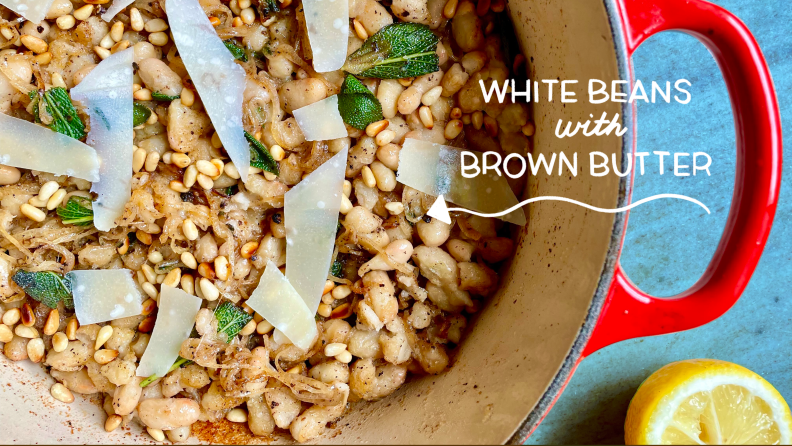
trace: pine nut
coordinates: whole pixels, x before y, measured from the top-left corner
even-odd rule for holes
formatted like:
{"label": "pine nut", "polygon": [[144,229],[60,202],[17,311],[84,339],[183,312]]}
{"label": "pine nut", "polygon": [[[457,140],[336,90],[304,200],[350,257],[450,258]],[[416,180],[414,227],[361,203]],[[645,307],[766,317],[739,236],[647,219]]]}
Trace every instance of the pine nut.
{"label": "pine nut", "polygon": [[440,97],[443,90],[443,86],[435,86],[422,95],[421,101],[424,105],[429,106],[433,105]]}
{"label": "pine nut", "polygon": [[[240,27],[244,25],[244,23],[240,17],[235,17],[232,22],[232,27]],[[242,12],[240,11],[239,11],[240,13]]]}
{"label": "pine nut", "polygon": [[248,8],[243,9],[240,13],[240,17],[243,23],[247,25],[249,25],[255,22],[256,18],[253,8],[248,7]]}
{"label": "pine nut", "polygon": [[152,113],[146,122],[146,124],[151,125],[157,122],[159,118],[157,114],[156,113]]}
{"label": "pine nut", "polygon": [[472,114],[471,118],[471,122],[475,129],[478,130],[482,128],[483,122],[483,113],[480,111],[476,111]]}
{"label": "pine nut", "polygon": [[453,107],[449,115],[451,119],[458,119],[462,117],[462,112],[460,108],[458,107]]}
{"label": "pine nut", "polygon": [[214,279],[216,276],[212,264],[206,262],[202,262],[197,268],[197,272],[203,277],[210,279]]}
{"label": "pine nut", "polygon": [[122,417],[116,414],[113,414],[108,416],[104,426],[106,432],[111,432],[120,426],[123,419]]}
{"label": "pine nut", "polygon": [[149,253],[148,257],[148,261],[155,265],[163,261],[163,255],[158,251],[154,250]]}
{"label": "pine nut", "polygon": [[344,180],[343,187],[343,194],[347,197],[351,196],[352,188],[352,184],[349,180]]}
{"label": "pine nut", "polygon": [[189,165],[185,171],[183,177],[183,183],[187,188],[191,188],[196,182],[198,174],[197,168],[193,165]]}
{"label": "pine nut", "polygon": [[28,357],[33,363],[39,363],[44,359],[45,355],[45,348],[44,341],[39,338],[29,340],[26,346]]}
{"label": "pine nut", "polygon": [[533,136],[535,132],[535,126],[533,122],[527,122],[521,129],[522,133],[526,136],[529,137]]}
{"label": "pine nut", "polygon": [[353,24],[354,30],[356,34],[360,39],[365,41],[369,36],[363,25],[356,19],[353,19]]}
{"label": "pine nut", "polygon": [[335,288],[335,284],[333,281],[329,280],[327,280],[323,289],[323,290],[322,294],[326,294],[330,292]]}
{"label": "pine nut", "polygon": [[227,281],[231,274],[231,270],[230,265],[228,259],[224,256],[217,256],[214,261],[214,266],[215,272],[217,279],[221,281]]}
{"label": "pine nut", "polygon": [[382,131],[386,129],[390,125],[389,120],[386,119],[369,124],[366,128],[366,134],[372,138],[376,136]]}
{"label": "pine nut", "polygon": [[153,299],[150,298],[143,302],[141,315],[147,316],[153,312],[157,307],[157,302]]}
{"label": "pine nut", "polygon": [[45,65],[50,63],[53,57],[51,52],[50,51],[46,51],[46,52],[40,54],[34,57],[35,62],[41,65]]}
{"label": "pine nut", "polygon": [[198,239],[199,233],[197,228],[193,221],[189,217],[183,221],[182,228],[184,234],[187,240],[193,241]]}
{"label": "pine nut", "polygon": [[148,33],[163,32],[169,28],[168,24],[162,18],[157,18],[147,21],[144,28]]}
{"label": "pine nut", "polygon": [[32,197],[28,200],[28,204],[35,207],[39,208],[44,207],[46,206],[46,202],[39,200],[37,196],[36,197]]}
{"label": "pine nut", "polygon": [[200,287],[204,297],[206,300],[213,301],[218,299],[220,294],[218,289],[216,287],[210,280],[206,278],[202,278],[200,281]]}
{"label": "pine nut", "polygon": [[[42,186],[39,191],[38,198],[41,201],[46,202],[61,186],[55,181],[49,181]],[[62,77],[61,80],[62,83]]]}
{"label": "pine nut", "polygon": [[189,107],[193,105],[195,101],[195,96],[192,90],[191,90],[187,88],[183,88],[180,97],[181,102],[184,106]]}
{"label": "pine nut", "polygon": [[185,265],[187,268],[192,269],[196,269],[198,265],[196,260],[193,254],[189,252],[185,252],[181,254],[180,259]]}
{"label": "pine nut", "polygon": [[142,16],[138,8],[130,8],[130,23],[132,30],[138,32],[143,30],[145,26]]}
{"label": "pine nut", "polygon": [[342,202],[340,208],[340,212],[343,216],[344,215],[348,214],[353,208],[353,206],[351,202],[347,196],[346,195],[342,195],[341,200],[342,198]]}
{"label": "pine nut", "polygon": [[49,210],[53,210],[59,206],[63,202],[63,198],[65,197],[67,193],[65,189],[61,188],[53,194],[47,202],[46,207]]}
{"label": "pine nut", "polygon": [[115,42],[119,42],[122,40],[124,31],[124,23],[119,21],[113,24],[110,30],[109,34]]}
{"label": "pine nut", "polygon": [[240,179],[241,177],[238,170],[234,164],[233,162],[230,162],[225,164],[224,169],[224,173],[229,177],[233,179]]}
{"label": "pine nut", "polygon": [[146,277],[146,280],[151,283],[157,282],[156,281],[156,274],[153,269],[150,265],[145,264],[141,266],[141,269]]}
{"label": "pine nut", "polygon": [[22,325],[17,325],[14,330],[15,335],[25,338],[31,339],[39,337],[39,333],[35,328]]}
{"label": "pine nut", "polygon": [[62,352],[67,348],[68,344],[68,338],[63,332],[58,332],[53,335],[52,342],[54,352]]}
{"label": "pine nut", "polygon": [[94,360],[98,363],[102,365],[107,364],[115,359],[119,355],[118,351],[109,349],[102,349],[95,352],[94,356]]}
{"label": "pine nut", "polygon": [[428,129],[432,129],[434,125],[434,120],[430,108],[426,106],[421,106],[419,109],[419,117],[423,125]]}
{"label": "pine nut", "polygon": [[251,320],[240,330],[239,334],[243,336],[247,336],[252,334],[255,332],[257,325],[255,321]]}
{"label": "pine nut", "polygon": [[198,160],[195,164],[198,172],[202,173],[207,176],[212,177],[216,176],[220,174],[216,166],[209,161],[203,160]]}
{"label": "pine nut", "polygon": [[163,431],[159,429],[151,428],[150,427],[146,429],[148,433],[155,441],[159,442],[163,442],[165,439],[165,435]]}
{"label": "pine nut", "polygon": [[67,328],[66,326],[65,334],[68,340],[72,341],[77,339],[76,336],[76,332],[79,327],[79,323],[75,317],[71,317],[67,323]]}
{"label": "pine nut", "polygon": [[138,90],[133,92],[133,98],[137,100],[144,101],[151,101],[153,98],[150,90],[146,88],[142,88]]}
{"label": "pine nut", "polygon": [[277,145],[273,145],[270,149],[270,152],[273,157],[276,161],[280,161],[284,159],[285,157],[285,151],[281,146]]}
{"label": "pine nut", "polygon": [[53,335],[57,332],[60,322],[60,317],[58,309],[52,309],[49,313],[43,328],[43,333],[46,335]]}
{"label": "pine nut", "polygon": [[186,274],[181,277],[180,281],[181,287],[184,291],[191,295],[195,295],[194,281],[193,276],[189,274]]}
{"label": "pine nut", "polygon": [[217,175],[211,177],[213,181],[218,179],[222,174],[224,170],[224,164],[222,160],[218,159],[213,159],[209,162],[212,164],[216,167],[218,171]]}
{"label": "pine nut", "polygon": [[94,6],[90,4],[81,7],[74,11],[73,15],[75,19],[83,21],[89,18],[93,12]]}
{"label": "pine nut", "polygon": [[458,0],[448,0],[445,5],[443,9],[443,16],[447,19],[451,19],[455,16],[458,4]]}
{"label": "pine nut", "polygon": [[369,187],[372,188],[376,186],[376,180],[369,166],[363,166],[361,173],[364,184]]}
{"label": "pine nut", "polygon": [[209,190],[213,188],[214,187],[214,183],[211,177],[201,173],[200,172],[197,176],[197,181],[200,187],[201,187],[205,190]]}
{"label": "pine nut", "polygon": [[178,287],[180,283],[181,275],[181,268],[175,268],[168,272],[165,278],[162,283],[163,285],[171,287]]}
{"label": "pine nut", "polygon": [[247,412],[240,408],[234,408],[226,414],[226,420],[236,423],[244,423],[248,421],[248,417]]}
{"label": "pine nut", "polygon": [[399,84],[403,86],[404,87],[408,87],[411,85],[415,78],[414,77],[411,77],[407,78],[401,78],[397,80]]}
{"label": "pine nut", "polygon": [[130,44],[129,40],[122,40],[122,41],[115,43],[111,48],[111,54],[115,54],[116,53],[122,51],[126,49],[130,46]]}
{"label": "pine nut", "polygon": [[394,139],[396,135],[393,130],[386,129],[375,136],[375,141],[378,146],[384,146],[390,143]]}
{"label": "pine nut", "polygon": [[404,212],[404,205],[400,202],[391,202],[384,205],[384,206],[388,212],[392,215],[398,215]]}
{"label": "pine nut", "polygon": [[463,125],[461,121],[456,119],[448,122],[444,130],[444,137],[448,140],[452,140],[456,138],[461,132],[463,128]]}
{"label": "pine nut", "polygon": [[39,54],[47,51],[49,45],[45,41],[40,38],[30,35],[22,35],[20,38],[21,43],[26,47],[35,53]]}
{"label": "pine nut", "polygon": [[2,317],[2,323],[10,327],[20,321],[21,315],[21,311],[17,308],[12,308],[4,313]]}
{"label": "pine nut", "polygon": [[250,7],[251,5],[251,1],[249,0],[238,0],[237,4],[241,11],[242,10],[243,10]]}
{"label": "pine nut", "polygon": [[50,392],[53,397],[57,400],[68,404],[74,402],[74,397],[71,391],[62,384],[60,383],[56,383],[51,387]]}
{"label": "pine nut", "polygon": [[489,136],[494,138],[498,133],[498,126],[497,121],[493,118],[487,115],[483,117],[484,126],[486,131]]}
{"label": "pine nut", "polygon": [[111,52],[107,49],[100,46],[95,46],[94,49],[95,53],[103,60],[107,58],[111,55]]}
{"label": "pine nut", "polygon": [[[21,176],[21,172],[17,168],[9,166],[0,165],[0,186],[4,185],[8,185],[15,184],[19,181]],[[1,29],[6,29],[5,27]]]}
{"label": "pine nut", "polygon": [[161,32],[155,32],[148,35],[148,39],[150,43],[156,46],[163,46],[167,44],[169,39],[168,34]]}
{"label": "pine nut", "polygon": [[258,323],[256,328],[256,332],[261,335],[269,333],[275,327],[267,321],[266,320],[262,320],[262,321]]}
{"label": "pine nut", "polygon": [[26,302],[21,309],[21,317],[22,325],[28,327],[32,327],[36,322],[36,317],[33,311],[31,306]]}
{"label": "pine nut", "polygon": [[13,332],[9,326],[1,323],[0,328],[0,343],[5,343],[9,342],[13,339],[14,335]]}
{"label": "pine nut", "polygon": [[185,193],[189,191],[190,189],[185,186],[181,181],[176,180],[172,180],[169,184],[170,189],[180,193]]}
{"label": "pine nut", "polygon": [[139,148],[134,150],[133,159],[133,170],[136,174],[143,168],[146,158],[147,153],[145,149]]}
{"label": "pine nut", "polygon": [[151,298],[153,299],[157,299],[158,292],[154,285],[150,282],[145,282],[142,286],[143,291]]}
{"label": "pine nut", "polygon": [[99,350],[105,343],[113,334],[114,330],[112,326],[106,325],[100,329],[95,342],[94,350]]}
{"label": "pine nut", "polygon": [[347,285],[340,285],[333,289],[332,294],[333,298],[337,299],[341,299],[345,298],[351,294],[351,288]]}
{"label": "pine nut", "polygon": [[338,355],[347,349],[347,345],[343,343],[330,343],[325,346],[324,350],[324,354],[329,357],[333,357]]}
{"label": "pine nut", "polygon": [[277,177],[276,175],[266,171],[264,171],[263,174],[266,180],[269,181],[274,181],[278,178]]}
{"label": "pine nut", "polygon": [[64,30],[68,30],[74,27],[76,23],[74,16],[70,15],[64,15],[56,19],[56,24],[60,29]]}
{"label": "pine nut", "polygon": [[352,361],[352,357],[351,353],[347,350],[345,350],[339,354],[335,356],[335,359],[339,361],[340,362],[347,364],[351,362]]}
{"label": "pine nut", "polygon": [[156,169],[160,159],[160,155],[157,152],[153,151],[148,153],[146,159],[144,167],[146,171],[150,172],[154,172]]}
{"label": "pine nut", "polygon": [[166,275],[164,274],[158,274],[156,278],[156,282],[157,284],[161,284],[164,282]]}
{"label": "pine nut", "polygon": [[136,234],[136,236],[137,240],[146,245],[151,245],[151,244],[153,240],[151,234],[148,233],[141,230],[137,230],[135,234]]}
{"label": "pine nut", "polygon": [[224,146],[220,139],[219,135],[216,131],[212,136],[211,139],[211,143],[213,147],[213,148],[218,149]]}
{"label": "pine nut", "polygon": [[143,333],[150,333],[153,329],[156,321],[154,315],[150,315],[140,323],[137,330]]}
{"label": "pine nut", "polygon": [[41,210],[27,203],[25,203],[20,206],[20,212],[27,217],[32,220],[38,222],[42,222],[46,218],[46,214]]}
{"label": "pine nut", "polygon": [[318,306],[317,310],[317,314],[321,316],[326,318],[330,316],[332,313],[332,307],[329,305],[325,303],[320,303]]}
{"label": "pine nut", "polygon": [[240,249],[240,253],[242,257],[246,259],[250,259],[255,253],[259,246],[259,242],[252,241],[244,244]]}

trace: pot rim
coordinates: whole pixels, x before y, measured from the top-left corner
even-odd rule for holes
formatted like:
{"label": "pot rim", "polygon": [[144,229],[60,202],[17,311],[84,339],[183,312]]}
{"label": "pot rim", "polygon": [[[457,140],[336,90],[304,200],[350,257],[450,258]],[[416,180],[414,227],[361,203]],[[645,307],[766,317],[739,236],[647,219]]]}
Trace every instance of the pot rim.
{"label": "pot rim", "polygon": [[[615,213],[611,238],[600,278],[584,321],[572,346],[557,373],[535,406],[505,444],[523,444],[540,424],[566,387],[580,362],[584,358],[583,352],[596,326],[610,290],[621,251],[629,213]],[[618,0],[602,0],[609,20],[620,80],[628,80],[628,86],[633,85],[633,75],[630,55],[627,49],[624,26],[617,4]],[[627,127],[627,131],[622,137],[622,171],[626,169],[625,161],[628,154],[632,154],[636,145],[635,123],[636,123],[635,105],[625,101],[621,107],[623,122]],[[619,184],[618,207],[627,206],[632,192],[632,174],[620,178]]]}

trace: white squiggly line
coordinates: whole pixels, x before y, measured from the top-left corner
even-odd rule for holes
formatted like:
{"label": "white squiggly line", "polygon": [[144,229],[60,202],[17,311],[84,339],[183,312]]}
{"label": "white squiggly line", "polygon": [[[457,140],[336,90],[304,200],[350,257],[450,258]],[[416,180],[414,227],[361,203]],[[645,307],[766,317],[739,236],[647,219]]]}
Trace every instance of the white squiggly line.
{"label": "white squiggly line", "polygon": [[578,201],[564,197],[550,196],[535,197],[523,201],[503,211],[495,213],[481,213],[461,208],[448,208],[448,211],[461,211],[483,217],[500,217],[508,214],[521,207],[534,202],[545,201],[559,201],[566,202],[578,205],[594,211],[605,213],[617,213],[627,211],[644,203],[655,200],[665,198],[671,198],[685,200],[696,204],[700,206],[709,214],[711,214],[710,210],[704,204],[697,200],[687,196],[675,194],[658,194],[637,201],[621,208],[611,209],[601,208]]}

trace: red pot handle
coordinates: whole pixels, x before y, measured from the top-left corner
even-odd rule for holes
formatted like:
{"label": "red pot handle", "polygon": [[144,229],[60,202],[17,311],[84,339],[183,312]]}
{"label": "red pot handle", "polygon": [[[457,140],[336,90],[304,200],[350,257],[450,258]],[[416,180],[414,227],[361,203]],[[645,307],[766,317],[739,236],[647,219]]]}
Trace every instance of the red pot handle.
{"label": "red pot handle", "polygon": [[771,77],[761,50],[749,30],[737,17],[720,7],[701,0],[617,0],[629,55],[647,38],[662,31],[673,30],[685,32],[699,39],[712,52],[722,71],[730,95],[735,122],[737,155],[735,186],[730,213],[719,245],[705,273],[690,289],[672,298],[660,299],[643,293],[627,278],[622,269],[618,267],[597,325],[584,352],[584,356],[618,341],[644,336],[664,334],[694,328],[718,318],[734,304],[744,290],[758,262],[770,232],[778,198],[781,179],[782,145],[780,117]]}

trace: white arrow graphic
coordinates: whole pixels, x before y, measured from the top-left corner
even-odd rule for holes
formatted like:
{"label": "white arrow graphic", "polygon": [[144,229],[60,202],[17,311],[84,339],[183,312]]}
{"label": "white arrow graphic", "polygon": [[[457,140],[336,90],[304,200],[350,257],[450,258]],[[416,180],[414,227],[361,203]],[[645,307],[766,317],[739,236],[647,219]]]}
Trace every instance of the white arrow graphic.
{"label": "white arrow graphic", "polygon": [[594,211],[605,213],[617,213],[626,211],[645,203],[651,201],[664,198],[670,198],[688,201],[696,204],[700,206],[710,215],[710,211],[704,204],[697,200],[687,196],[675,194],[659,194],[642,199],[620,208],[612,209],[600,208],[565,197],[549,196],[536,197],[525,200],[505,210],[494,213],[481,213],[462,208],[448,208],[443,195],[438,196],[436,200],[427,213],[430,217],[439,219],[441,221],[451,225],[450,211],[460,211],[483,217],[499,217],[508,214],[521,207],[534,202],[545,201],[559,201],[566,202],[578,205]]}

